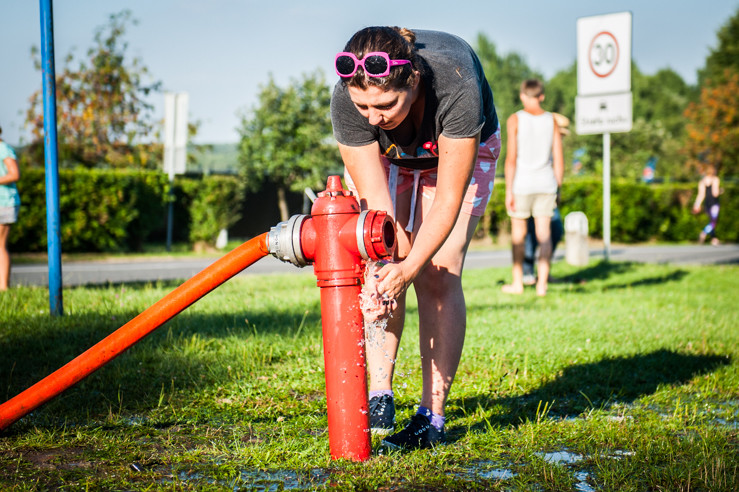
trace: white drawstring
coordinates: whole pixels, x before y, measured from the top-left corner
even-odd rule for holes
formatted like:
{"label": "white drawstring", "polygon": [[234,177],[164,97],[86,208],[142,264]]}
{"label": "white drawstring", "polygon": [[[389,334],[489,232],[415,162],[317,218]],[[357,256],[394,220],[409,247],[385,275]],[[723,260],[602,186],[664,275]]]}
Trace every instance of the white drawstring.
{"label": "white drawstring", "polygon": [[[399,172],[399,166],[391,163],[388,180],[388,187],[390,192],[393,210],[393,217],[396,218],[397,206],[396,207],[397,196],[396,198]],[[413,170],[414,181],[412,197],[410,207],[409,221],[405,229],[408,232],[413,232],[413,228],[415,219],[415,213],[421,170]]]}
{"label": "white drawstring", "polygon": [[420,175],[421,171],[417,169],[413,171],[414,179],[413,190],[410,208],[410,214],[408,224],[405,229],[408,232],[413,232],[414,225],[417,196],[420,179]]}
{"label": "white drawstring", "polygon": [[392,207],[392,215],[394,219],[397,217],[396,210],[396,197],[399,168],[397,165],[391,163],[390,168],[388,181],[388,185],[391,197]]}

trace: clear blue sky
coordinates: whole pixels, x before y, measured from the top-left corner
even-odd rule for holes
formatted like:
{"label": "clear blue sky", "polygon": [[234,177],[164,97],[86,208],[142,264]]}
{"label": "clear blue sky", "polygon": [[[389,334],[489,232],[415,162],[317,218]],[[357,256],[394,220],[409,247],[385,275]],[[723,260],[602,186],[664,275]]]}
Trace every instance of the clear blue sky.
{"label": "clear blue sky", "polygon": [[[140,24],[131,27],[126,37],[131,55],[141,57],[154,79],[162,81],[165,89],[190,93],[190,119],[202,122],[197,143],[237,142],[240,115],[255,104],[259,85],[266,83],[271,72],[280,85],[320,67],[332,83],[335,77],[332,66],[333,56],[356,30],[369,25],[395,25],[453,32],[473,44],[479,32],[495,43],[501,53],[516,52],[524,56],[531,67],[550,77],[576,60],[576,18],[625,11],[633,12],[632,57],[641,71],[650,74],[667,67],[674,69],[689,83],[696,83],[696,73],[716,42],[716,32],[739,8],[739,0],[621,0],[617,1],[569,0],[560,1],[440,0],[419,1],[377,0],[369,2],[316,0],[123,0],[115,2],[96,0],[54,0],[54,15],[57,70],[72,47],[81,55],[91,46],[95,29],[105,24],[110,14],[129,8]],[[30,54],[31,45],[40,45],[39,4],[36,0],[0,0],[0,67],[0,123],[5,141],[15,145],[28,136],[22,126],[29,96],[41,86],[41,74],[34,70]],[[162,117],[163,96],[156,96],[151,100]]]}

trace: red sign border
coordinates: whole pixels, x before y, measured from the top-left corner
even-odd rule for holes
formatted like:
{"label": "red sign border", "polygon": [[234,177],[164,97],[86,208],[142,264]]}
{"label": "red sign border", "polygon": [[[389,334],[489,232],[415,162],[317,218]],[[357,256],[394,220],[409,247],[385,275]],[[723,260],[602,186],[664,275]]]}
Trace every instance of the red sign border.
{"label": "red sign border", "polygon": [[[618,64],[620,53],[620,47],[616,38],[611,32],[607,31],[601,31],[594,36],[590,44],[588,52],[588,62],[591,70],[596,76],[601,78],[605,78],[612,74]],[[591,54],[595,40],[602,35],[606,35],[610,36],[613,40],[615,44],[616,48],[616,61],[610,71],[602,75],[597,72],[593,67]]]}

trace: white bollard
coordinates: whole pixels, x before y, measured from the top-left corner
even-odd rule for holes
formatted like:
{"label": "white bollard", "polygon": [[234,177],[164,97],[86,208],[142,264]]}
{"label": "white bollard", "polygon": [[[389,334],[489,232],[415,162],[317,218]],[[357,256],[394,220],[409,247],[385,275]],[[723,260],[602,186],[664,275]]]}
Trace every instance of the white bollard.
{"label": "white bollard", "polygon": [[578,211],[567,214],[564,225],[566,246],[565,259],[570,265],[577,266],[586,266],[589,261],[588,230],[588,222],[587,217],[583,212]]}
{"label": "white bollard", "polygon": [[224,249],[227,245],[228,241],[228,233],[227,229],[221,229],[217,237],[215,247],[216,245],[216,249],[220,250]]}

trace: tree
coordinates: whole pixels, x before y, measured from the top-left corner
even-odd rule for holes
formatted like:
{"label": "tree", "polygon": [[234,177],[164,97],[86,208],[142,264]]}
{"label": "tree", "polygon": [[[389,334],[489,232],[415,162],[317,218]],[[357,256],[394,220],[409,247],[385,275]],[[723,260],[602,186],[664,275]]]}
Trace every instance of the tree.
{"label": "tree", "polygon": [[[66,56],[63,68],[56,76],[57,108],[57,126],[60,166],[80,165],[87,167],[130,167],[151,168],[156,167],[162,146],[153,142],[155,124],[152,119],[153,106],[146,101],[146,97],[160,88],[160,82],[143,83],[149,72],[138,57],[128,62],[126,56],[127,44],[123,40],[128,24],[136,24],[129,11],[125,10],[110,17],[107,25],[97,29],[94,38],[95,45],[89,49],[85,60],[76,61],[72,52]],[[43,93],[37,90],[31,97],[25,125],[30,127],[33,139],[29,149],[29,164],[43,163]],[[32,52],[37,68],[41,68],[37,50],[34,46]],[[76,62],[78,67],[71,67]]]}
{"label": "tree", "polygon": [[483,34],[478,34],[475,50],[480,60],[489,83],[493,91],[496,110],[502,128],[509,116],[521,107],[519,96],[521,83],[526,79],[537,78],[543,81],[543,76],[529,67],[524,57],[514,52],[499,56],[495,44]]}
{"label": "tree", "polygon": [[712,49],[710,54],[707,58],[705,68],[699,71],[699,84],[701,87],[705,85],[721,84],[725,82],[726,69],[730,69],[731,72],[739,72],[739,8],[734,16],[729,19],[726,24],[721,27],[717,33],[718,45],[715,49]]}
{"label": "tree", "polygon": [[701,89],[699,101],[691,104],[684,113],[687,123],[687,135],[684,151],[688,158],[688,168],[693,171],[699,170],[706,164],[714,164],[722,175],[739,175],[739,10],[717,32],[718,45],[706,59],[705,67],[699,71],[699,82]]}
{"label": "tree", "polygon": [[634,104],[633,113],[635,119],[642,118],[649,122],[659,121],[669,134],[677,138],[683,138],[685,122],[683,114],[689,103],[696,100],[698,96],[698,89],[687,84],[674,70],[668,68],[662,69],[653,75],[645,75],[634,65],[632,69],[633,77],[632,90],[634,94]]}
{"label": "tree", "polygon": [[691,100],[695,99],[696,90],[684,82],[680,75],[670,69],[662,69],[652,75],[645,74],[632,62],[633,126],[631,131],[612,135],[612,170],[614,176],[637,180],[641,177],[645,166],[650,159],[657,159],[657,176],[675,179],[685,179],[689,177],[685,164],[685,157],[681,150],[685,134],[685,121],[682,115]]}
{"label": "tree", "polygon": [[289,219],[286,196],[288,190],[301,192],[307,187],[322,187],[330,171],[340,173],[341,163],[337,146],[333,140],[330,113],[331,89],[326,83],[322,72],[318,71],[312,74],[303,75],[301,80],[293,80],[287,88],[278,87],[271,75],[268,83],[261,87],[256,106],[242,118],[240,150],[239,158],[243,176],[249,189],[256,190],[266,179],[277,185],[279,203],[282,220]]}
{"label": "tree", "polygon": [[692,168],[699,168],[706,164],[714,164],[722,175],[739,175],[739,72],[726,68],[721,78],[724,82],[718,85],[708,84],[702,88],[700,102],[690,104],[685,113],[685,117],[688,121],[687,128],[688,132],[685,149],[690,159],[689,163]]}

